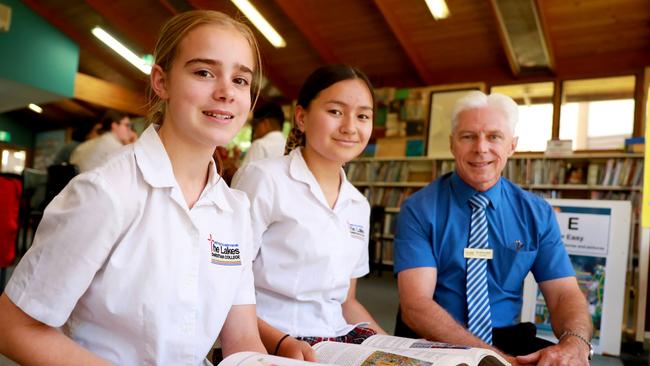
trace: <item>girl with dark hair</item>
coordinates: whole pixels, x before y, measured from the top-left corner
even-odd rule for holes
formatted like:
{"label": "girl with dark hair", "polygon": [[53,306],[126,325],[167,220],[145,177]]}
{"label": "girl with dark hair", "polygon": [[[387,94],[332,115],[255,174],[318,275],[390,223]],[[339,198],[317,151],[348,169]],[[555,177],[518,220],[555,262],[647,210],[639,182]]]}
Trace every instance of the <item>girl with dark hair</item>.
{"label": "girl with dark hair", "polygon": [[346,65],[332,65],[317,69],[306,80],[300,91],[294,118],[294,128],[288,142],[288,156],[254,162],[243,168],[234,187],[247,193],[250,199],[254,242],[259,248],[253,266],[255,278],[259,330],[267,350],[271,353],[293,358],[313,360],[314,355],[310,345],[325,340],[359,343],[371,335],[384,332],[356,297],[356,279],[368,273],[368,242],[370,206],[367,200],[346,178],[342,166],[359,155],[367,145],[372,130],[374,102],[371,84],[361,71]]}

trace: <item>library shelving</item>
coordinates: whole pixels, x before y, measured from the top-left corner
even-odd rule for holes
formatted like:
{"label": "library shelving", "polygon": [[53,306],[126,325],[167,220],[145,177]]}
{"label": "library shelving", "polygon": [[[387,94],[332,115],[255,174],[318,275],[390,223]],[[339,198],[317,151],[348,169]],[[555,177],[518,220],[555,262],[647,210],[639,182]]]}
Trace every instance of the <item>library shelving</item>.
{"label": "library shelving", "polygon": [[[642,187],[644,154],[640,153],[602,152],[576,153],[570,155],[554,156],[547,156],[541,153],[518,153],[510,158],[503,172],[504,176],[524,189],[546,198],[564,198],[630,200],[634,208],[633,216],[634,227],[638,227]],[[438,177],[454,169],[454,161],[451,155],[439,158],[419,157],[374,158],[360,158],[348,163],[345,167],[348,179],[366,196],[373,208],[373,214],[371,218],[373,249],[371,256],[371,264],[378,269],[393,266],[392,243],[395,233],[395,223],[399,208],[406,198]],[[637,230],[633,230],[633,243],[638,240]],[[634,261],[635,250],[630,257]],[[633,266],[629,266],[627,270],[633,270]],[[637,246],[632,244],[633,249]]]}

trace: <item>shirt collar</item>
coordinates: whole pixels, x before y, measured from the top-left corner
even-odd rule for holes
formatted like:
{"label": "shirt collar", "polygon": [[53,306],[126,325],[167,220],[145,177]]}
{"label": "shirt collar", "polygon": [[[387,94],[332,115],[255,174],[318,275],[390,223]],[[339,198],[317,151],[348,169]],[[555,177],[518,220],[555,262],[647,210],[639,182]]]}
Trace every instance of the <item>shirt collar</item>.
{"label": "shirt collar", "polygon": [[230,189],[222,177],[217,173],[216,164],[213,159],[209,166],[209,172],[208,181],[204,190],[198,200],[196,205],[203,205],[205,199],[214,204],[223,211],[234,212],[233,207],[229,204],[230,200],[227,196],[231,194]]}
{"label": "shirt collar", "polygon": [[[145,181],[153,187],[157,188],[174,187],[178,185],[173,172],[171,162],[162,143],[157,132],[161,125],[153,124],[146,129],[134,144],[134,149],[136,161]],[[213,159],[209,166],[208,181],[206,187],[202,193],[196,205],[200,205],[204,197],[216,205],[221,209],[227,211],[233,211],[230,205],[225,193],[228,189],[226,184],[216,170],[216,165]]]}
{"label": "shirt collar", "polygon": [[[302,154],[302,148],[300,147],[291,151],[289,155],[290,161],[289,174],[295,180],[303,182],[308,185],[312,193],[316,197],[327,205],[325,198],[319,185],[305,161]],[[347,180],[343,168],[340,169],[341,183],[342,181],[336,205],[337,206],[349,199],[351,200],[362,201],[366,198]]]}
{"label": "shirt collar", "polygon": [[[452,191],[457,201],[463,203],[467,203],[471,197],[479,192],[465,182],[464,182],[456,172],[453,172],[451,176],[451,181]],[[501,200],[502,194],[502,180],[500,177],[496,184],[486,191],[480,192],[490,200],[490,207],[497,208]]]}
{"label": "shirt collar", "polygon": [[134,144],[134,150],[137,164],[146,182],[152,186],[159,188],[176,186],[176,181],[173,172],[171,162],[161,141],[157,132],[160,126],[153,124],[146,129]]}

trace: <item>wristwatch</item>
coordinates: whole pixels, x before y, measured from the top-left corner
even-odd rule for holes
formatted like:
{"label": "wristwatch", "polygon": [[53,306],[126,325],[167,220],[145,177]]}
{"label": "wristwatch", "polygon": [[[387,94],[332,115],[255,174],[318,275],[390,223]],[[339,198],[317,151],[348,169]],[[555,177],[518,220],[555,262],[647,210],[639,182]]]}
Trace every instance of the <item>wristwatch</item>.
{"label": "wristwatch", "polygon": [[592,344],[584,337],[578,333],[570,331],[564,331],[560,337],[558,339],[559,342],[561,342],[563,338],[567,337],[568,336],[573,336],[579,339],[587,345],[589,349],[588,356],[588,360],[591,360],[594,354],[594,350]]}

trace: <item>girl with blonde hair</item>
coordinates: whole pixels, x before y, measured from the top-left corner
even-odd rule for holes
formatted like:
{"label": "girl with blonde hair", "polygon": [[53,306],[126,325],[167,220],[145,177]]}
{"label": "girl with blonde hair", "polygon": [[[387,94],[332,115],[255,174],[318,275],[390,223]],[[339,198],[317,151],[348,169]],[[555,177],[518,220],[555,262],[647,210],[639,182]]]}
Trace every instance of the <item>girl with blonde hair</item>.
{"label": "girl with blonde hair", "polygon": [[193,11],[176,15],[164,25],[155,49],[155,63],[150,76],[152,95],[151,124],[134,144],[127,146],[97,169],[77,176],[46,209],[30,250],[18,265],[0,301],[0,352],[23,364],[74,365],[104,364],[139,365],[197,365],[206,363],[205,358],[216,338],[220,338],[224,356],[241,350],[264,351],[256,326],[253,280],[251,266],[253,245],[250,236],[249,201],[243,193],[229,189],[219,175],[212,157],[216,147],[228,143],[244,124],[259,87],[260,64],[257,44],[250,30],[244,25],[221,13],[210,11]]}

